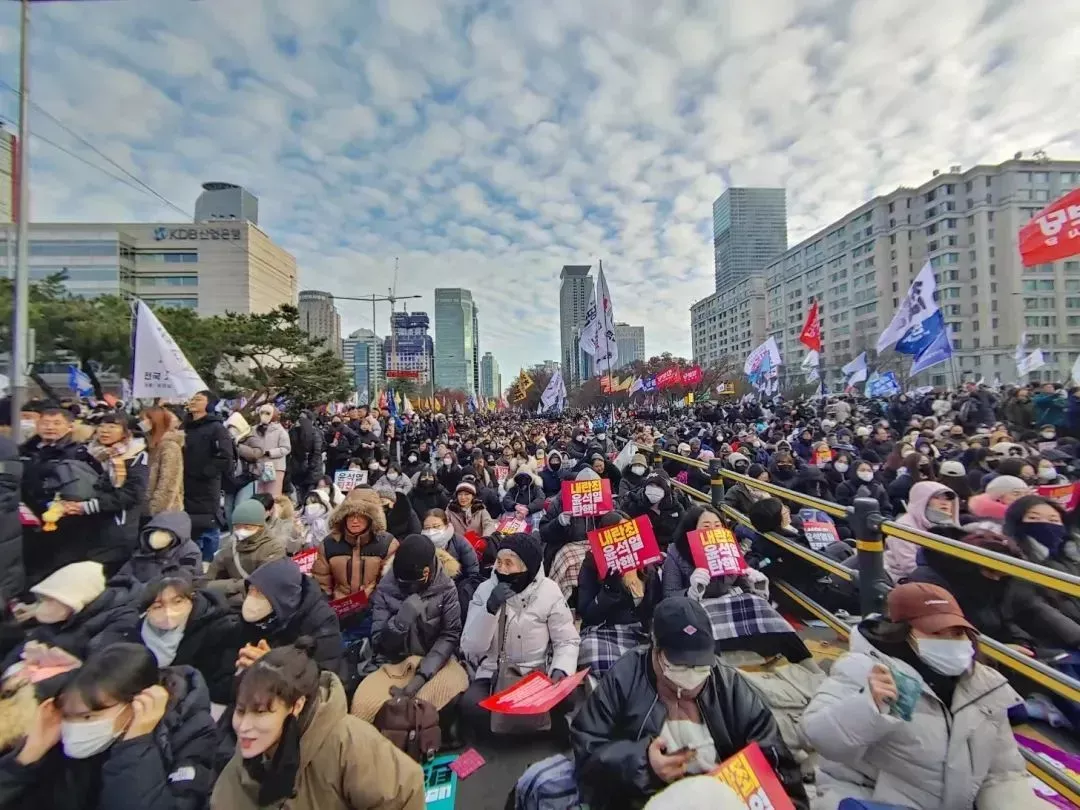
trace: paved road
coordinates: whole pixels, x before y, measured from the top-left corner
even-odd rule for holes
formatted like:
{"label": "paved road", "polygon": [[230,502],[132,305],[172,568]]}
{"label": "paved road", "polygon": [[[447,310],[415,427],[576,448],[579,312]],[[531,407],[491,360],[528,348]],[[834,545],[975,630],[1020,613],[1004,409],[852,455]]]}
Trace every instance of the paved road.
{"label": "paved road", "polygon": [[459,784],[455,806],[463,810],[503,810],[510,792],[520,775],[533,763],[563,750],[552,739],[532,740],[508,738],[476,746],[486,763],[481,769]]}

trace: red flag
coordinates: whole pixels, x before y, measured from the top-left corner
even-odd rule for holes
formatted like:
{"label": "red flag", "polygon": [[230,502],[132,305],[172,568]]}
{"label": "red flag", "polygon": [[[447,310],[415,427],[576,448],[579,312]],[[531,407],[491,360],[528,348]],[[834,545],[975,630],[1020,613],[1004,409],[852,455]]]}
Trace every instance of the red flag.
{"label": "red flag", "polygon": [[1080,188],[1077,188],[1038,212],[1031,221],[1019,230],[1019,250],[1025,267],[1051,262],[1080,254]]}
{"label": "red flag", "polygon": [[820,327],[818,313],[818,303],[815,298],[807,315],[807,318],[799,338],[800,342],[806,346],[811,350],[819,352],[822,350]]}

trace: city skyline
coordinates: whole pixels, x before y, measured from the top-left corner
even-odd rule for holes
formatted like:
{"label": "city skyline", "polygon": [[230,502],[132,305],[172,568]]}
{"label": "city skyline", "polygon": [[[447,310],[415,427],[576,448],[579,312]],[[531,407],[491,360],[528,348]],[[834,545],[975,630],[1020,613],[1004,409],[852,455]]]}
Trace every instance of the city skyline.
{"label": "city skyline", "polygon": [[[629,2],[529,4],[374,0],[361,21],[351,0],[247,3],[187,3],[179,16],[168,0],[135,3],[36,3],[32,14],[33,131],[76,156],[32,140],[32,219],[37,222],[187,222],[203,180],[235,182],[259,197],[259,227],[298,260],[299,286],[348,295],[383,294],[394,284],[394,257],[400,258],[398,293],[424,296],[409,307],[432,313],[435,286],[470,288],[484,317],[480,349],[497,346],[502,367],[513,370],[559,354],[558,275],[562,265],[604,262],[618,318],[646,326],[646,354],[691,354],[688,307],[714,291],[711,203],[731,185],[786,188],[790,244],[795,244],[876,196],[923,183],[934,169],[995,163],[1042,148],[1054,159],[1080,158],[1080,134],[1070,117],[1080,92],[1073,84],[1071,32],[1080,21],[1080,5],[1061,4],[1048,27],[1021,2],[903,3],[778,2],[756,6]],[[0,5],[0,70],[7,85],[17,86],[17,3]],[[337,301],[344,333],[371,326],[369,305]],[[77,134],[174,205],[164,203],[70,134]],[[2,93],[0,115],[17,118],[15,93]],[[376,329],[385,332],[386,308],[381,306]]]}

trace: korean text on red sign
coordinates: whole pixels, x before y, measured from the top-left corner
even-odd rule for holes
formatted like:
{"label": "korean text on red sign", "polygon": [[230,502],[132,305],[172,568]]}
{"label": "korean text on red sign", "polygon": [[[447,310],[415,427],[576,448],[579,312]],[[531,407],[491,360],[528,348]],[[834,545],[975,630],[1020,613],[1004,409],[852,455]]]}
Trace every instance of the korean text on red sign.
{"label": "korean text on red sign", "polygon": [[633,520],[624,521],[616,525],[599,529],[588,533],[589,543],[601,580],[613,572],[620,574],[639,569],[651,564],[661,561],[662,557],[649,519],[644,515]]}
{"label": "korean text on red sign", "polygon": [[729,528],[722,527],[713,529],[706,529],[690,532],[687,536],[695,566],[709,571],[710,576],[736,576],[746,571],[748,567],[742,554],[737,540]]}
{"label": "korean text on red sign", "polygon": [[1022,262],[1025,267],[1048,263],[1080,254],[1080,189],[1075,189],[1035,214],[1034,218],[1020,229],[1018,239]]}
{"label": "korean text on red sign", "polygon": [[562,505],[563,511],[569,511],[575,517],[595,517],[613,510],[613,504],[610,481],[606,479],[573,481],[563,481],[561,491]]}

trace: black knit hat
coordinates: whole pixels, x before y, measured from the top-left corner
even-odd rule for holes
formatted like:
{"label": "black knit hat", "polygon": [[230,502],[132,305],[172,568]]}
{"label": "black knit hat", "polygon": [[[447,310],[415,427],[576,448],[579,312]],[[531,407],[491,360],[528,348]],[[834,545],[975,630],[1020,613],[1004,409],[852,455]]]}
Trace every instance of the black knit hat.
{"label": "black knit hat", "polygon": [[522,561],[525,565],[531,582],[539,571],[543,560],[543,553],[539,542],[530,535],[522,533],[515,533],[507,536],[500,541],[499,546],[500,550],[506,549],[514,552]]}
{"label": "black knit hat", "polygon": [[393,559],[393,570],[396,580],[403,582],[413,582],[420,579],[423,575],[424,568],[434,566],[435,556],[435,548],[433,543],[427,536],[414,534],[407,536],[400,544]]}

